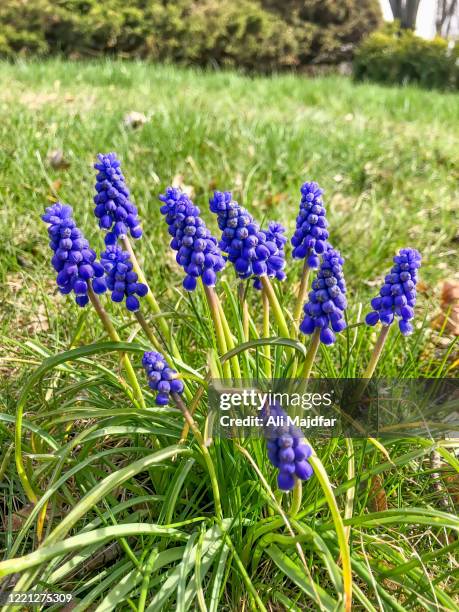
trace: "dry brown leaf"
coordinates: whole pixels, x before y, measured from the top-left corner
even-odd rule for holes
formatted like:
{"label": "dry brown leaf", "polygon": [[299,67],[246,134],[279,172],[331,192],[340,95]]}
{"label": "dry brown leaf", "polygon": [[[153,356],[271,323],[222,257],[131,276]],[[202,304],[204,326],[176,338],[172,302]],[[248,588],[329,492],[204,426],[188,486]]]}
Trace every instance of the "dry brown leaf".
{"label": "dry brown leaf", "polygon": [[452,279],[444,282],[442,288],[440,302],[441,313],[432,320],[432,327],[435,329],[445,329],[446,332],[459,337],[459,280]]}
{"label": "dry brown leaf", "polygon": [[448,493],[452,500],[455,507],[459,507],[459,474],[455,473],[456,474],[445,475],[443,479],[446,489]]}
{"label": "dry brown leaf", "polygon": [[47,156],[47,160],[49,164],[52,168],[57,169],[63,169],[67,168],[71,165],[64,156],[64,152],[60,149],[55,149],[57,150],[50,151]]}
{"label": "dry brown leaf", "polygon": [[[11,517],[12,531],[16,532],[20,530],[31,513],[34,507],[34,504],[30,503],[23,506],[23,507],[12,514]],[[5,516],[4,521],[5,523],[4,526],[6,530],[9,519]],[[49,518],[50,514],[49,507],[46,512],[46,517]]]}
{"label": "dry brown leaf", "polygon": [[189,196],[187,197],[193,198],[195,194],[195,191],[193,186],[185,184],[184,180],[184,176],[182,174],[179,174],[175,175],[172,181],[172,186],[178,188],[187,195]]}
{"label": "dry brown leaf", "polygon": [[375,475],[371,481],[371,487],[368,500],[368,504],[372,512],[379,512],[384,511],[388,509],[387,498],[382,477],[379,475]]}
{"label": "dry brown leaf", "polygon": [[268,194],[265,199],[264,204],[269,207],[276,206],[285,201],[287,197],[288,197],[286,193],[280,192],[281,193],[272,194]]}
{"label": "dry brown leaf", "polygon": [[125,127],[135,129],[142,126],[148,122],[148,117],[143,113],[135,111],[131,111],[126,114],[123,119],[123,123]]}

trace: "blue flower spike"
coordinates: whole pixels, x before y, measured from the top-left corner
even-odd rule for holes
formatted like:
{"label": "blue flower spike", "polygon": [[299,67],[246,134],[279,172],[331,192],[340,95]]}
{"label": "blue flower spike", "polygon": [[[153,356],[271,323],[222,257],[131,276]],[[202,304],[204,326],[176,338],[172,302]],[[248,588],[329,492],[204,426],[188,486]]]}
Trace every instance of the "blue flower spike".
{"label": "blue flower spike", "polygon": [[176,260],[179,265],[183,267],[186,275],[182,286],[188,291],[193,291],[197,285],[197,279],[201,277],[203,284],[209,287],[215,286],[218,273],[225,267],[225,261],[218,246],[217,241],[211,234],[200,214],[200,209],[194,205],[188,196],[177,188],[169,187],[159,198],[163,204],[160,209],[169,227],[169,233],[172,237],[170,245],[173,250],[177,251]]}
{"label": "blue flower spike", "polygon": [[131,313],[140,309],[140,303],[137,297],[144,297],[148,291],[148,287],[144,284],[138,282],[138,277],[137,273],[133,271],[133,266],[128,252],[123,250],[119,245],[108,245],[106,249],[101,255],[101,262],[105,271],[107,287],[111,292],[111,299],[115,302],[121,302],[125,299],[126,307]]}
{"label": "blue flower spike", "polygon": [[421,254],[414,248],[403,248],[393,259],[394,264],[390,273],[386,276],[378,296],[372,299],[371,304],[374,310],[366,315],[366,324],[373,327],[379,321],[385,326],[390,326],[397,318],[400,331],[405,337],[413,332],[413,326],[411,321],[414,317],[414,309],[416,302],[416,286],[418,279],[418,270],[421,265]]}
{"label": "blue flower spike", "polygon": [[114,153],[98,154],[98,161],[93,165],[97,171],[94,201],[95,205],[94,214],[99,220],[99,227],[107,231],[104,242],[108,245],[115,244],[118,238],[125,238],[129,233],[134,240],[140,238],[142,234],[137,208],[130,199],[130,193],[121,170],[120,162]]}
{"label": "blue flower spike", "polygon": [[347,306],[346,294],[346,287],[342,268],[344,260],[336,249],[329,246],[328,250],[323,253],[322,262],[316,277],[312,284],[312,289],[309,293],[309,300],[304,307],[304,318],[300,325],[300,331],[304,334],[309,335],[313,334],[316,328],[320,328],[320,341],[328,346],[336,341],[336,333],[343,331],[346,327],[344,313]]}
{"label": "blue flower spike", "polygon": [[183,381],[178,378],[177,371],[169,367],[163,355],[160,353],[152,351],[153,352],[145,352],[142,359],[142,364],[145,370],[149,382],[149,386],[152,390],[157,392],[156,401],[157,406],[164,406],[168,405],[171,393],[182,394],[184,389]]}
{"label": "blue flower spike", "polygon": [[246,279],[255,276],[254,288],[261,289],[259,277],[265,275],[281,280],[285,279],[285,258],[284,247],[286,239],[283,235],[285,229],[280,223],[270,222],[267,231],[262,231],[248,211],[233,200],[231,192],[223,192],[215,191],[209,202],[211,211],[217,214],[218,224],[222,234],[219,246],[233,265],[239,278]]}
{"label": "blue flower spike", "polygon": [[324,206],[322,197],[323,191],[316,182],[305,182],[301,188],[301,196],[300,209],[296,221],[296,230],[291,240],[293,248],[292,255],[294,259],[306,259],[307,263],[310,268],[318,268],[320,263],[320,255],[324,253],[328,246],[328,240],[329,234],[327,230],[328,224],[326,217],[326,210]]}
{"label": "blue flower spike", "polygon": [[[312,449],[305,441],[303,434],[299,428],[293,425],[287,426],[288,425],[270,426],[266,427],[268,457],[273,466],[279,470],[277,478],[279,488],[286,491],[293,490],[295,483],[295,479],[307,480],[313,475],[313,469],[308,460],[312,453]],[[263,410],[263,416],[266,423],[268,417],[282,418],[285,419],[286,414],[278,404],[269,405],[269,410]]]}
{"label": "blue flower spike", "polygon": [[88,242],[74,220],[72,207],[58,202],[46,209],[41,219],[49,224],[48,231],[50,239],[49,245],[54,253],[51,262],[57,274],[56,280],[59,290],[63,294],[74,292],[76,303],[83,308],[89,301],[88,292],[90,286],[96,294],[104,293],[107,289],[104,277],[104,268],[96,259],[96,252],[89,247]]}

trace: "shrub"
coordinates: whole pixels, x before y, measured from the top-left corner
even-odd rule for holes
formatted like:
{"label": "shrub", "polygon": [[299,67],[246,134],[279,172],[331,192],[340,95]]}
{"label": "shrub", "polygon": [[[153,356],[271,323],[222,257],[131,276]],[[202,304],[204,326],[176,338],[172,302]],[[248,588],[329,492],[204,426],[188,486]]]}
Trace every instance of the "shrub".
{"label": "shrub", "polygon": [[341,2],[310,0],[191,0],[134,0],[128,4],[120,0],[27,0],[3,0],[0,6],[0,54],[6,56],[61,53],[68,56],[90,56],[106,54],[206,65],[238,66],[252,70],[268,71],[314,63],[333,63],[350,59],[354,49],[362,37],[378,25],[380,14],[377,0],[348,0]]}
{"label": "shrub", "polygon": [[424,87],[448,89],[457,89],[459,85],[459,45],[450,46],[446,40],[437,37],[433,40],[426,40],[422,39],[409,30],[400,30],[397,25],[387,28],[383,31],[373,33],[363,42],[354,59],[353,68],[355,78],[359,80],[367,79],[385,83],[417,83]]}

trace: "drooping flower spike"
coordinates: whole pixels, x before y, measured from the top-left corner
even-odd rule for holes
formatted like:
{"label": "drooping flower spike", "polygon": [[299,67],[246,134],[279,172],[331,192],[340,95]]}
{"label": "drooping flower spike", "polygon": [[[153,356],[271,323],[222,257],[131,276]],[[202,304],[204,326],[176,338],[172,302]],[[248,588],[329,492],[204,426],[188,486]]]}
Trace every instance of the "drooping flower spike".
{"label": "drooping flower spike", "polygon": [[178,377],[176,370],[169,367],[163,355],[160,353],[152,351],[153,352],[145,352],[142,359],[142,364],[145,370],[149,382],[149,386],[152,390],[157,391],[156,404],[160,406],[168,405],[170,393],[175,393],[182,394],[184,389],[183,383]]}
{"label": "drooping flower spike", "polygon": [[305,316],[299,328],[304,334],[311,335],[316,328],[320,328],[320,341],[325,344],[333,344],[336,339],[335,332],[342,332],[346,327],[344,312],[347,306],[346,296],[346,287],[342,268],[344,260],[338,251],[329,246],[328,250],[324,253],[321,265],[316,277],[312,284],[312,289],[309,294],[309,300],[304,307]]}
{"label": "drooping flower spike", "polygon": [[95,293],[100,294],[106,291],[107,287],[104,278],[104,270],[102,265],[96,261],[96,252],[90,248],[89,244],[76,224],[71,206],[58,202],[47,208],[41,219],[49,224],[48,231],[50,239],[50,246],[54,253],[51,263],[58,274],[56,280],[59,290],[63,294],[75,293],[75,301],[81,308],[89,302],[88,289],[91,285]]}
{"label": "drooping flower spike", "polygon": [[148,291],[148,287],[144,284],[138,282],[138,274],[133,270],[133,266],[128,252],[123,250],[119,245],[108,245],[106,250],[101,255],[101,262],[106,274],[106,281],[108,288],[111,292],[111,299],[115,302],[121,302],[126,298],[126,308],[130,311],[135,312],[141,307],[137,297],[144,297]]}
{"label": "drooping flower spike", "polygon": [[268,439],[267,441],[268,457],[273,466],[279,469],[277,479],[279,488],[283,490],[292,490],[295,484],[295,476],[301,480],[307,480],[313,475],[313,469],[308,460],[312,453],[311,447],[305,442],[303,434],[299,428],[293,425],[270,425],[268,419],[271,417],[285,419],[287,415],[279,405],[275,404],[269,406],[268,410],[264,409],[262,414],[265,425],[265,434]]}
{"label": "drooping flower spike", "polygon": [[381,288],[378,296],[372,299],[371,304],[374,310],[366,315],[366,323],[373,327],[379,320],[385,326],[389,326],[398,318],[399,329],[403,335],[409,335],[414,331],[411,322],[414,316],[414,307],[416,303],[416,285],[418,278],[418,270],[421,265],[421,255],[416,249],[404,248],[393,258],[394,264],[389,275],[386,275],[384,283]]}
{"label": "drooping flower spike", "polygon": [[291,240],[293,248],[292,255],[294,259],[307,259],[307,263],[310,268],[317,268],[320,263],[320,255],[326,251],[329,234],[327,230],[328,223],[326,217],[326,210],[323,204],[322,196],[323,190],[314,182],[305,182],[301,188],[301,196],[300,209],[296,221],[296,230]]}
{"label": "drooping flower spike", "polygon": [[200,214],[199,208],[195,206],[188,196],[176,188],[170,187],[158,198],[164,203],[160,210],[169,226],[169,233],[172,237],[170,245],[177,252],[176,259],[177,263],[184,268],[186,275],[182,286],[189,291],[193,291],[197,285],[197,280],[200,276],[206,286],[212,287],[216,285],[217,275],[225,266],[225,261],[221,253],[216,240],[211,234]]}
{"label": "drooping flower spike", "polygon": [[[217,214],[219,227],[223,233],[219,245],[222,251],[227,254],[228,260],[233,263],[237,274],[242,279],[246,279],[252,276],[258,277],[264,275],[275,276],[282,280],[286,277],[283,271],[285,264],[285,255],[283,249],[285,242],[283,234],[284,228],[279,224],[272,222],[267,232],[262,231],[251,215],[233,199],[231,192],[223,192],[215,191],[209,202],[211,211]],[[256,288],[260,288],[260,283],[256,279],[255,284]]]}
{"label": "drooping flower spike", "polygon": [[99,226],[106,231],[105,244],[115,244],[118,238],[127,237],[128,231],[134,240],[140,238],[142,234],[137,208],[130,199],[130,194],[120,167],[120,162],[114,153],[98,154],[98,162],[94,164],[94,168],[98,170],[95,188],[97,193],[94,198],[95,207],[94,214],[99,220]]}

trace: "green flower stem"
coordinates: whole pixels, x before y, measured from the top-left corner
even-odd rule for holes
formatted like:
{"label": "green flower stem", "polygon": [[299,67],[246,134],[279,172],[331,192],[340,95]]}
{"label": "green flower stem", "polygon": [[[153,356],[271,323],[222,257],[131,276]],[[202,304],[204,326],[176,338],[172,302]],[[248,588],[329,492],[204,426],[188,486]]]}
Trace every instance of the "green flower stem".
{"label": "green flower stem", "polygon": [[312,368],[318,349],[320,342],[320,328],[316,328],[312,336],[310,345],[307,352],[303,366],[301,377],[307,380],[310,376]]}
{"label": "green flower stem", "polygon": [[[98,297],[94,292],[90,286],[88,289],[88,296],[98,315],[101,320],[106,331],[110,338],[114,342],[120,342],[121,340],[108,314],[102,305]],[[142,391],[129,358],[124,352],[121,357],[121,361],[125,370],[127,378],[138,401],[142,408],[146,407]]]}
{"label": "green flower stem", "polygon": [[293,314],[293,331],[296,336],[298,324],[300,319],[303,307],[308,289],[309,279],[311,269],[308,264],[306,257],[302,273],[301,281],[295,306]]}
{"label": "green flower stem", "polygon": [[370,360],[354,393],[354,397],[355,401],[358,401],[364,392],[375,371],[378,362],[380,358],[390,330],[390,324],[385,326],[383,326],[377,340],[370,358]]}
{"label": "green flower stem", "polygon": [[148,593],[149,589],[149,585],[151,578],[151,573],[153,572],[154,564],[156,561],[159,553],[157,548],[154,547],[144,565],[143,570],[143,577],[141,585],[139,598],[137,608],[137,612],[144,612]]}
{"label": "green flower stem", "polygon": [[215,509],[217,520],[221,523],[223,516],[221,502],[217,476],[213,462],[208,449],[205,443],[201,433],[196,423],[182,399],[180,395],[176,393],[172,393],[171,395],[177,407],[179,408],[183,415],[185,420],[192,431],[200,447],[209,472],[214,498]]}
{"label": "green flower stem", "polygon": [[241,281],[238,288],[238,293],[242,311],[243,338],[243,342],[249,341],[249,313],[248,306],[246,298],[246,284]]}
{"label": "green flower stem", "polygon": [[278,300],[268,276],[262,275],[260,278],[263,288],[267,295],[272,311],[280,332],[284,337],[289,338],[290,336],[289,330],[281,307]]}
{"label": "green flower stem", "polygon": [[[223,325],[220,316],[219,301],[214,289],[203,284],[203,286],[213,322],[220,354],[223,355],[228,351]],[[228,360],[222,364],[224,378],[230,380],[232,376],[231,368]]]}
{"label": "green flower stem", "polygon": [[[262,289],[263,317],[263,338],[270,338],[270,306],[268,296],[266,292],[264,286]],[[271,353],[271,349],[270,345],[263,346],[263,352],[265,359],[265,374],[268,379],[272,378]]]}
{"label": "green flower stem", "polygon": [[[137,274],[140,282],[146,285],[148,289],[148,291],[145,297],[155,315],[161,315],[162,313],[161,309],[144,275],[128,237],[124,237],[122,240],[124,247],[129,254],[133,265],[133,269]],[[175,342],[170,333],[170,329],[164,317],[160,316],[158,319],[158,324],[163,335],[170,340],[171,348],[173,356],[180,359],[181,357]]]}
{"label": "green flower stem", "polygon": [[[190,406],[190,414],[193,415],[204,393],[205,387],[203,385],[199,387],[191,401]],[[186,422],[183,427],[180,439],[180,444],[183,444],[186,440],[189,430],[189,426],[187,422]],[[206,374],[205,382],[208,384],[210,380],[210,373]]]}
{"label": "green flower stem", "polygon": [[135,315],[138,321],[146,335],[148,339],[152,344],[156,350],[162,353],[163,349],[153,333],[144,316],[140,311],[135,311]]}
{"label": "green flower stem", "polygon": [[292,501],[290,511],[290,516],[295,517],[299,512],[301,507],[302,497],[302,482],[300,478],[296,478],[294,487]]}
{"label": "green flower stem", "polygon": [[386,341],[390,330],[390,326],[382,326],[380,334],[375,345],[369,362],[363,374],[363,379],[370,379],[373,375],[383,350]]}
{"label": "green flower stem", "polygon": [[[224,331],[227,348],[229,351],[235,348],[233,337],[227,320],[221,302],[217,297],[217,301],[218,303],[220,320],[221,320]],[[238,359],[237,357],[234,357],[230,360],[233,371],[235,379],[239,379],[242,377]]]}

